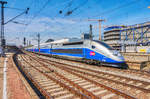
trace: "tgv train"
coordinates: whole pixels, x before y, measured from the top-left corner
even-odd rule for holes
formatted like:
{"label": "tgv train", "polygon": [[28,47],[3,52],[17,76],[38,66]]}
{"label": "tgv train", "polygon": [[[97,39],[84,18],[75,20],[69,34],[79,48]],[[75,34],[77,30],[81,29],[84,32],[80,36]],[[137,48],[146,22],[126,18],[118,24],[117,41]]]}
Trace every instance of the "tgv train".
{"label": "tgv train", "polygon": [[26,49],[27,51],[38,52],[47,54],[51,54],[53,56],[58,56],[66,58],[79,60],[83,61],[87,63],[95,63],[103,65],[116,67],[123,68],[128,68],[128,67],[125,62],[123,57],[118,51],[114,50],[109,46],[105,43],[97,40],[84,40],[78,39],[74,40],[68,39],[69,40],[65,39],[64,40],[60,40],[47,43],[40,44],[40,48],[39,50],[37,45],[36,45]]}

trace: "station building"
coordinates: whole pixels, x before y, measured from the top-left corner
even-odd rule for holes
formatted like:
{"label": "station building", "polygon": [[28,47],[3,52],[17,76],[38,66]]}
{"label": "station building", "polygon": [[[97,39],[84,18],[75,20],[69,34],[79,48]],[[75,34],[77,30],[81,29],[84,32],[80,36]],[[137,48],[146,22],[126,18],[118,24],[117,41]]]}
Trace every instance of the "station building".
{"label": "station building", "polygon": [[126,25],[120,25],[110,26],[104,29],[104,42],[108,44],[113,47],[113,48],[121,51],[122,52],[150,52],[150,22],[146,22],[144,23],[139,24],[124,26]]}

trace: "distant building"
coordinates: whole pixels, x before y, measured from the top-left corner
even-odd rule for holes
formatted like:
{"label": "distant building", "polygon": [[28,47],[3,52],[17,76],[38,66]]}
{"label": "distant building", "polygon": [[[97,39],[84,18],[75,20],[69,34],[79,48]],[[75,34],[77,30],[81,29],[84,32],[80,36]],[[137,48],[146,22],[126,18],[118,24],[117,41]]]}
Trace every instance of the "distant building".
{"label": "distant building", "polygon": [[[137,47],[142,45],[143,46],[148,46],[150,42],[150,22],[146,22],[144,23],[138,24],[126,26],[122,25],[116,26],[112,26],[105,28],[104,35],[104,41],[108,44],[115,48],[115,49],[123,51],[127,51],[132,47]],[[139,48],[133,48],[134,50],[132,51],[138,51],[137,49]],[[131,51],[130,49],[129,51]]]}
{"label": "distant building", "polygon": [[120,40],[120,32],[122,27],[120,26],[111,26],[106,28],[105,27],[104,36],[104,42],[105,42],[110,45],[114,48],[118,50],[120,50],[120,44],[118,43]]}

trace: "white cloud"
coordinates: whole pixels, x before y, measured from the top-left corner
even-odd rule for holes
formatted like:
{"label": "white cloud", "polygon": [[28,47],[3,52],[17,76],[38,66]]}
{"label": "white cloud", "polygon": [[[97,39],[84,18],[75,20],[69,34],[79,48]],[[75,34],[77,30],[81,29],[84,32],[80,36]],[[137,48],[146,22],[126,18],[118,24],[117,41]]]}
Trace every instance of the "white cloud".
{"label": "white cloud", "polygon": [[[57,31],[61,30],[64,25],[72,25],[76,23],[75,21],[71,20],[70,20],[59,18],[52,19],[47,17],[41,17],[43,18],[39,18],[33,19],[35,20],[30,19],[32,23],[27,26],[27,27],[23,25],[12,23],[8,23],[6,26],[6,32],[46,32],[44,31],[49,32],[56,32],[54,31],[59,32]],[[24,31],[22,30],[27,29]],[[24,20],[26,19],[21,19]],[[24,24],[26,24],[25,22]]]}
{"label": "white cloud", "polygon": [[[80,29],[83,29],[83,25],[85,30],[85,27],[89,28],[87,22],[83,22],[83,23],[67,19],[61,18],[57,18],[53,19],[48,17],[39,17],[41,18],[36,18],[33,20],[31,19],[33,18],[23,19],[19,20],[20,23],[27,22],[27,23],[31,21],[29,20],[32,20],[31,22],[32,23],[27,26],[19,24],[11,23],[6,24],[5,27],[5,32],[7,35],[8,40],[10,36],[12,38],[18,37],[22,38],[27,36],[34,35],[35,37],[35,33],[40,33],[42,37],[42,39],[48,39],[48,36],[51,36],[51,38],[55,38],[58,39],[56,38],[71,37],[75,37],[80,36]],[[29,38],[32,39],[32,37]]]}

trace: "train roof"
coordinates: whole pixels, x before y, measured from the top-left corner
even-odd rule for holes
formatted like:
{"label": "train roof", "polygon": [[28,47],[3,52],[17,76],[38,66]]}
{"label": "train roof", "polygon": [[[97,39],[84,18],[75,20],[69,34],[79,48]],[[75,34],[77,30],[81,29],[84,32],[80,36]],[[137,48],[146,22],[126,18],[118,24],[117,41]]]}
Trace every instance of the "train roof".
{"label": "train roof", "polygon": [[[55,41],[42,43],[41,42],[40,46],[44,45],[57,44],[64,44],[77,42],[81,42],[82,40],[83,39],[73,38],[68,38],[64,39],[56,40]],[[35,45],[33,46],[37,46],[39,45]]]}
{"label": "train roof", "polygon": [[49,43],[54,44],[60,44],[61,43],[62,44],[67,43],[78,42],[82,41],[82,39],[74,38],[65,38],[67,39],[62,39],[51,42]]}

